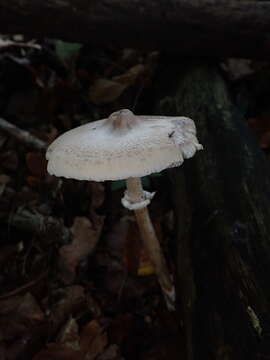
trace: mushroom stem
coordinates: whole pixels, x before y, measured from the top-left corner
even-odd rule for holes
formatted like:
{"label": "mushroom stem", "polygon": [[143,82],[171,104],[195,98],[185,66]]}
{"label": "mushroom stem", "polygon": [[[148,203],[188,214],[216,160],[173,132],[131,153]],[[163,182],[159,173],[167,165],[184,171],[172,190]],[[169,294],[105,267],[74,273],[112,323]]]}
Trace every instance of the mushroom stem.
{"label": "mushroom stem", "polygon": [[[139,208],[134,210],[136,218],[143,241],[146,248],[148,252],[150,259],[154,266],[158,279],[160,285],[164,295],[167,306],[169,310],[174,310],[175,296],[175,289],[168,269],[167,264],[158,240],[152,223],[149,214],[147,207]],[[127,186],[127,194],[129,198],[131,203],[137,203],[143,201],[145,197],[142,186],[140,178],[129,178],[126,180]]]}

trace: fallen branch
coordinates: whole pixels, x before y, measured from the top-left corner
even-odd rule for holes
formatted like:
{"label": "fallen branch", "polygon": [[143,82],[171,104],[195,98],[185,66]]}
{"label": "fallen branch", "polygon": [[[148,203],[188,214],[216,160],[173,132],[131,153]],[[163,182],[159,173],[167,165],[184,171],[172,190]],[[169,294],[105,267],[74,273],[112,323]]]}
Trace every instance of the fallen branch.
{"label": "fallen branch", "polygon": [[52,0],[48,1],[36,0],[2,0],[0,6],[0,32],[5,33],[23,33],[34,37],[41,36],[60,38],[68,41],[83,42],[108,46],[108,44],[126,47],[133,47],[176,50],[183,55],[216,56],[264,57],[270,57],[270,34],[270,1],[240,0],[231,1],[223,0],[154,0],[150,1],[140,0],[94,0],[90,1],[80,0]]}
{"label": "fallen branch", "polygon": [[39,150],[45,150],[47,146],[47,144],[43,141],[34,136],[27,131],[21,129],[2,118],[0,118],[0,129],[2,130],[16,139],[25,145],[32,148]]}

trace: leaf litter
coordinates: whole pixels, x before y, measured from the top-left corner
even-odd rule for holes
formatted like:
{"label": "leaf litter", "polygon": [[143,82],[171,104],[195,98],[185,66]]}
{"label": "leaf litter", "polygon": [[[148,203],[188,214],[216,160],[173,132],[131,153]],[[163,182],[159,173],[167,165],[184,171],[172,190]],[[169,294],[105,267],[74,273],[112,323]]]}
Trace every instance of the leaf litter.
{"label": "leaf litter", "polygon": [[[1,94],[0,105],[1,117],[14,125],[17,135],[23,129],[30,135],[20,139],[0,128],[0,264],[2,270],[0,274],[0,359],[62,360],[117,360],[126,359],[147,360],[178,359],[184,347],[179,339],[184,337],[177,325],[178,320],[168,312],[158,285],[153,267],[141,242],[140,235],[132,214],[121,207],[123,184],[84,182],[55,178],[47,174],[44,148],[37,148],[35,144],[48,144],[62,132],[91,120],[96,120],[119,108],[133,108],[135,104],[139,110],[146,113],[149,93],[158,61],[158,52],[145,53],[132,49],[117,50],[93,48],[89,45],[73,44],[46,39],[37,42],[19,36],[17,41],[11,37],[2,38],[0,57]],[[163,247],[167,248],[169,237],[163,230],[172,207],[167,195],[155,199],[152,218]],[[144,179],[145,187],[161,186],[160,177]]]}

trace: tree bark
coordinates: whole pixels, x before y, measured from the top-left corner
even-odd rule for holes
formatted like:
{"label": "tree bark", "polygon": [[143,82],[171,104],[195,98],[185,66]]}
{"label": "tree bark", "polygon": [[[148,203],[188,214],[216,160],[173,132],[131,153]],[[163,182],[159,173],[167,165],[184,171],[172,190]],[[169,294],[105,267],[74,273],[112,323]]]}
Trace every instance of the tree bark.
{"label": "tree bark", "polygon": [[240,0],[153,0],[149,1],[141,0],[90,0],[51,0],[47,1],[37,0],[2,0],[0,6],[0,32],[5,33],[19,33],[28,34],[34,37],[41,36],[59,38],[70,41],[91,43],[103,46],[111,45],[125,47],[136,47],[148,49],[168,49],[177,51],[183,55],[254,57],[270,57],[270,1]]}
{"label": "tree bark", "polygon": [[224,80],[215,66],[201,65],[179,65],[169,68],[165,63],[160,69],[160,79],[158,88],[166,88],[166,94],[160,94],[156,109],[157,113],[186,115],[194,119],[196,123],[199,141],[204,145],[204,151],[197,153],[193,159],[187,160],[182,167],[173,170],[174,193],[178,233],[175,244],[177,248],[177,275],[178,309],[186,336],[187,352],[186,359],[270,359],[270,288],[269,284],[270,264],[270,209],[269,205],[270,191],[270,179],[269,162],[260,150],[256,141],[250,132],[244,119],[232,103]]}

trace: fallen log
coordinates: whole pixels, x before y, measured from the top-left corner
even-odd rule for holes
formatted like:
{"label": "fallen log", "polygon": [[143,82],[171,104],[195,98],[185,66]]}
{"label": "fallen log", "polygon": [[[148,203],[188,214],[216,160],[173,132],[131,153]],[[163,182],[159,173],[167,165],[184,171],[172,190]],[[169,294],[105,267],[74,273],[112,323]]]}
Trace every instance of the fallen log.
{"label": "fallen log", "polygon": [[[195,120],[200,141],[205,149],[181,167],[173,170],[174,197],[175,201],[177,232],[174,246],[176,247],[177,287],[179,298],[178,307],[180,322],[185,331],[187,348],[185,359],[256,359],[269,358],[270,354],[270,289],[269,284],[270,262],[270,167],[266,157],[261,151],[246,122],[233,104],[224,80],[216,67],[201,63],[169,66],[164,63],[159,70],[160,78],[158,84],[159,99],[156,106],[156,112],[167,115],[176,114],[189,116]],[[160,93],[161,88],[166,89],[166,93]]]}
{"label": "fallen log", "polygon": [[168,49],[179,52],[184,56],[188,55],[207,56],[261,57],[266,58],[270,56],[270,1],[243,0],[239,1],[215,0],[154,0],[150,1],[138,0],[94,0],[90,1],[80,0],[52,0],[48,1],[34,0],[2,0],[0,6],[0,32],[5,33],[21,33],[36,37],[43,36],[62,39],[70,41],[91,43],[96,45],[109,46],[134,47],[159,50]]}

